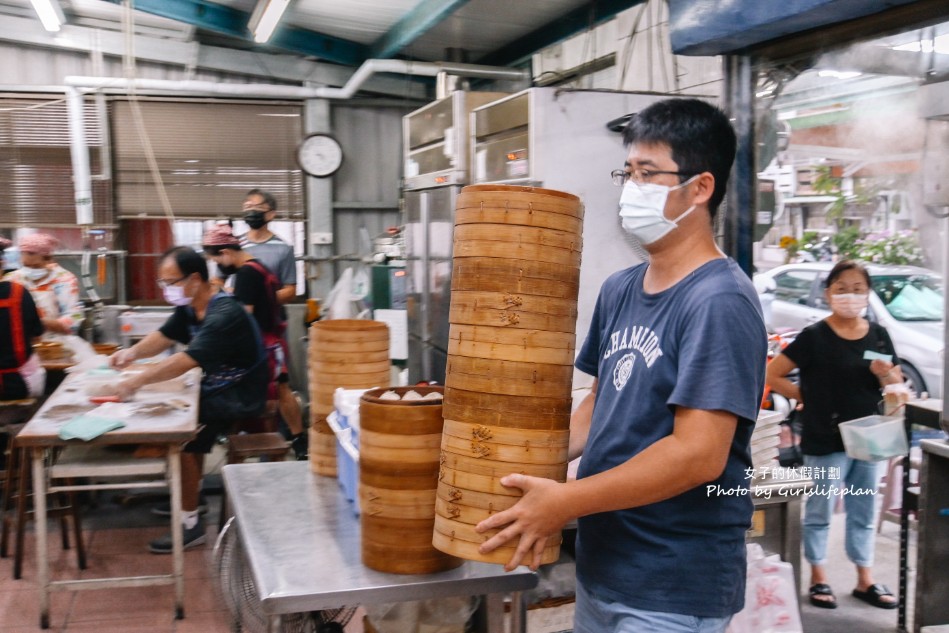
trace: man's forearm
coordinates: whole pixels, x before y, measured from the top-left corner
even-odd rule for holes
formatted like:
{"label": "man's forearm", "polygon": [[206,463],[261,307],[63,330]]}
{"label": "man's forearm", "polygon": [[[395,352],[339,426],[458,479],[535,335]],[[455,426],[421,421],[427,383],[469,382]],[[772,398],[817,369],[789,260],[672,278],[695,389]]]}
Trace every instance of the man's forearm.
{"label": "man's forearm", "polygon": [[136,344],[132,346],[131,351],[133,352],[136,359],[150,358],[166,350],[174,344],[174,341],[165,337],[161,332],[156,330],[150,333]]}
{"label": "man's forearm", "polygon": [[285,285],[275,293],[279,304],[286,304],[293,300],[296,296],[296,287],[293,285]]}

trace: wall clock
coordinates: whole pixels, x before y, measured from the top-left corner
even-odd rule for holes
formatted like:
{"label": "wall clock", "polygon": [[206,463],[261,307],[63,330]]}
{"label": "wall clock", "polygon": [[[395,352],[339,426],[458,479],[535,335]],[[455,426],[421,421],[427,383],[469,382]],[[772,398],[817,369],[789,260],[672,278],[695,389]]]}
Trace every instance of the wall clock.
{"label": "wall clock", "polygon": [[297,151],[297,162],[304,172],[315,177],[323,178],[333,175],[340,167],[343,160],[343,155],[341,147],[337,140],[328,134],[318,133],[307,136],[300,144]]}

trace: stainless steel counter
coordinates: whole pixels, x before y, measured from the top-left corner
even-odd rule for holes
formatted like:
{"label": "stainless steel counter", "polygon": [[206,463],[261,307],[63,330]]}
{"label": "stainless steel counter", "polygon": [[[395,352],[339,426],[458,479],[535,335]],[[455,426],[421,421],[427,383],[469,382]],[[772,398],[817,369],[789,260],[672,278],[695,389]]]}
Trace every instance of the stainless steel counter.
{"label": "stainless steel counter", "polygon": [[945,573],[949,565],[949,443],[944,440],[922,440],[920,444],[923,455],[919,481],[920,493],[918,513],[918,543],[917,548],[914,622],[911,630],[915,633],[932,628],[942,630],[949,624],[949,602],[945,599],[949,593],[949,574]]}
{"label": "stainless steel counter", "polygon": [[273,615],[303,612],[363,604],[408,601],[451,596],[485,595],[494,614],[488,614],[485,629],[492,632],[503,630],[501,595],[536,587],[537,575],[524,566],[506,574],[500,565],[469,562],[454,570],[427,575],[401,575],[376,572],[361,563],[359,519],[353,515],[351,504],[343,498],[336,480],[311,474],[307,462],[278,462],[224,466],[223,477],[230,503],[264,611]]}

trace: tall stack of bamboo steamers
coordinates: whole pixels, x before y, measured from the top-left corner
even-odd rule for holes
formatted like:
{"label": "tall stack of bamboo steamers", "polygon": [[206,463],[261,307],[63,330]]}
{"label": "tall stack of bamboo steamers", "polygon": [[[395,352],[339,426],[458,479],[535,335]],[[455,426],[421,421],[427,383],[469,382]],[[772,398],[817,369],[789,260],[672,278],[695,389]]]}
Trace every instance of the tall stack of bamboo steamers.
{"label": "tall stack of bamboo steamers", "polygon": [[[559,191],[499,185],[466,186],[459,195],[456,207],[448,359],[444,400],[380,400],[381,390],[366,392],[361,402],[362,433],[369,432],[360,442],[360,499],[362,503],[363,562],[371,567],[396,573],[427,573],[461,564],[450,556],[493,563],[508,563],[516,546],[515,542],[484,556],[477,548],[495,532],[475,533],[476,523],[515,504],[522,491],[500,485],[503,475],[520,473],[563,481],[566,475],[581,245],[583,207],[577,197]],[[333,320],[311,326],[309,360],[315,421],[332,410],[332,391],[338,386],[352,388],[377,386],[389,382],[356,381],[336,363],[345,362],[340,344],[355,352],[348,360],[379,380],[382,365],[368,371],[379,343],[336,342],[339,332],[354,333],[353,324],[332,329]],[[328,445],[310,459],[315,473],[330,475]],[[559,537],[548,541],[541,562],[554,562],[559,556]],[[311,456],[315,451],[313,441],[327,434],[311,430]],[[350,376],[346,384],[336,384],[341,376]],[[425,396],[431,388],[414,388]]]}

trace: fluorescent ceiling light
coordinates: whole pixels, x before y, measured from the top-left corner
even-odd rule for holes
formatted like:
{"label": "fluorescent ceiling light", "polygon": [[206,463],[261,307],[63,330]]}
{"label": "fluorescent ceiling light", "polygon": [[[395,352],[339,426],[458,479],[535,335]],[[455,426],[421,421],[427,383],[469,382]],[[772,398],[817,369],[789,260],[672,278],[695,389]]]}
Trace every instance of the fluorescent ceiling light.
{"label": "fluorescent ceiling light", "polygon": [[290,0],[259,0],[257,5],[249,21],[248,26],[254,36],[255,43],[266,43],[271,37],[278,24],[289,4]]}
{"label": "fluorescent ceiling light", "polygon": [[817,73],[819,77],[826,77],[844,80],[861,76],[862,72],[852,71],[821,70]]}
{"label": "fluorescent ceiling light", "polygon": [[56,32],[60,30],[60,26],[65,22],[65,17],[59,4],[58,0],[30,0],[32,5],[45,29],[51,32]]}
{"label": "fluorescent ceiling light", "polygon": [[910,42],[902,45],[892,46],[892,50],[914,52],[930,53],[935,52],[939,54],[949,54],[949,35],[939,35],[934,40],[930,39],[926,39]]}

